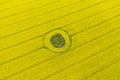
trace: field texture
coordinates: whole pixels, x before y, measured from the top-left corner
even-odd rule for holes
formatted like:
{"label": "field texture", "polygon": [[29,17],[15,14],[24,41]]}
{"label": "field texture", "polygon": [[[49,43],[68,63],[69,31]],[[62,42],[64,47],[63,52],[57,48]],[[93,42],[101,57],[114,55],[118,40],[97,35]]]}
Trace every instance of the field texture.
{"label": "field texture", "polygon": [[0,80],[120,80],[120,0],[0,0]]}

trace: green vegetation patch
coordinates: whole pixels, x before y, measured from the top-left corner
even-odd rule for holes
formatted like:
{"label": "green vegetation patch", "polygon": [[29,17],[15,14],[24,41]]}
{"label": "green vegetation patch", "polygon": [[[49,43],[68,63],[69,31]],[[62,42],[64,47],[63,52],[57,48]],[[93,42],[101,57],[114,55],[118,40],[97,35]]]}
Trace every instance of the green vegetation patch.
{"label": "green vegetation patch", "polygon": [[50,41],[55,48],[61,48],[65,46],[65,41],[64,37],[60,34],[55,34],[57,35],[52,36],[50,40]]}

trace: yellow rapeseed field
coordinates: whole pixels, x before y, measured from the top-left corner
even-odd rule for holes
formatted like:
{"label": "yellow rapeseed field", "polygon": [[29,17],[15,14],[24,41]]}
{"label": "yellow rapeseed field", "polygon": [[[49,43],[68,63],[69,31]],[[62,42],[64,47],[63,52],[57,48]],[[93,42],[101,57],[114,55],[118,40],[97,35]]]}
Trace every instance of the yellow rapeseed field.
{"label": "yellow rapeseed field", "polygon": [[0,80],[120,80],[120,0],[0,0]]}

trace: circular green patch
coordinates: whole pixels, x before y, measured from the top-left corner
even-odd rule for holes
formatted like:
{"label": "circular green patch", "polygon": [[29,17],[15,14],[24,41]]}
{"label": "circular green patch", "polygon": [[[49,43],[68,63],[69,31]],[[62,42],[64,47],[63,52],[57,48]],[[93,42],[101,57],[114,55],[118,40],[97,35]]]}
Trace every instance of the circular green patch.
{"label": "circular green patch", "polygon": [[62,29],[54,29],[56,30],[49,31],[44,37],[44,48],[45,48],[53,52],[61,53],[67,51],[69,48],[70,50],[70,48],[72,44],[71,36],[70,36],[68,32]]}
{"label": "circular green patch", "polygon": [[50,40],[50,41],[55,48],[61,48],[65,46],[65,41],[64,37],[60,34],[55,34],[57,35],[52,36]]}

